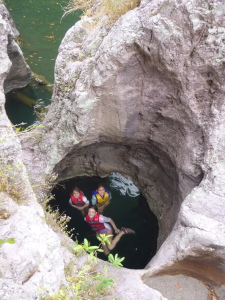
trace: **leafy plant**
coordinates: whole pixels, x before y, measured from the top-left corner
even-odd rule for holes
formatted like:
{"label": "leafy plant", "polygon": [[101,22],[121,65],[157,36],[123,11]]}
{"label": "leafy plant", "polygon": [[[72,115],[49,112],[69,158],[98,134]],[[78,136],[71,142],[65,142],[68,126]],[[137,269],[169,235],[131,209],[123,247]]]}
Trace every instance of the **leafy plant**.
{"label": "leafy plant", "polygon": [[114,265],[114,267],[119,268],[123,266],[121,263],[125,258],[124,257],[120,258],[119,259],[118,254],[114,254],[116,255],[114,256],[111,254],[109,254],[108,257],[108,261]]}
{"label": "leafy plant", "polygon": [[[84,264],[75,274],[72,261],[66,269],[67,275],[69,272],[69,276],[66,278],[68,284],[60,289],[57,294],[52,294],[44,298],[44,300],[79,300],[88,299],[97,300],[100,296],[106,298],[110,296],[112,300],[112,292],[110,288],[113,284],[113,276],[108,276],[107,267],[105,264],[103,272],[97,272],[96,268],[98,261],[96,256],[98,252],[102,252],[101,245],[105,243],[109,242],[108,238],[105,234],[101,234],[99,239],[102,243],[98,246],[91,246],[88,240],[85,238],[83,244],[77,245],[74,249],[75,254],[85,251],[89,253],[88,259],[84,261]],[[121,263],[125,258],[119,258],[117,254],[114,257],[111,253],[109,256],[109,261],[117,268],[123,265]]]}
{"label": "leafy plant", "polygon": [[14,244],[15,242],[14,238],[7,238],[9,239],[5,240],[0,239],[0,245],[1,245],[5,243]]}
{"label": "leafy plant", "polygon": [[[88,252],[90,254],[90,258],[96,263],[97,263],[97,253],[99,252],[103,252],[102,248],[100,247],[106,243],[110,244],[110,242],[108,238],[113,235],[111,235],[99,234],[97,237],[100,242],[100,245],[98,246],[91,246],[87,239],[84,239],[84,241],[82,245],[77,245],[74,249],[75,254],[78,256],[84,251]],[[123,266],[121,262],[126,258],[122,257],[123,258],[118,257],[118,253],[117,255],[116,253],[114,257],[112,254],[109,254],[108,257],[108,261],[113,264],[114,267],[118,268]]]}
{"label": "leafy plant", "polygon": [[44,127],[42,124],[36,125],[38,124],[34,124],[30,126],[26,127],[26,123],[22,123],[15,125],[11,125],[5,128],[1,128],[1,130],[0,132],[8,128],[12,128],[15,130],[11,133],[7,133],[7,135],[3,135],[2,139],[0,139],[0,143],[2,143],[6,140],[4,139],[10,138],[19,137],[17,136],[23,135],[26,133],[31,133],[30,137],[35,139],[36,134],[39,134],[40,132],[39,128],[40,129]]}
{"label": "leafy plant", "polygon": [[110,244],[110,242],[108,238],[114,235],[105,235],[104,233],[102,234],[98,234],[97,239],[102,243],[100,244],[105,245],[105,243]]}

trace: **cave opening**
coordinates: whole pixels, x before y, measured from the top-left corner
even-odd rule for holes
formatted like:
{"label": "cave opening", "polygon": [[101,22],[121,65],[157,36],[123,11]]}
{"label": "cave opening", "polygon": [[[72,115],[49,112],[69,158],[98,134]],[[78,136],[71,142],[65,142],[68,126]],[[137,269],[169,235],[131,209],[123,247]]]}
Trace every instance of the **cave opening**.
{"label": "cave opening", "polygon": [[[83,219],[81,212],[69,205],[70,194],[73,188],[77,186],[83,191],[88,200],[91,200],[92,191],[95,190],[100,183],[112,193],[112,200],[110,205],[105,208],[103,215],[112,218],[116,224],[118,228],[125,227],[129,227],[135,230],[135,235],[124,235],[115,248],[111,252],[114,256],[117,252],[120,257],[124,257],[123,266],[132,269],[144,269],[156,252],[157,247],[158,229],[158,222],[156,217],[150,209],[145,197],[141,194],[137,188],[130,179],[124,177],[118,173],[113,173],[108,176],[103,178],[98,176],[86,177],[77,177],[57,183],[52,192],[55,198],[49,202],[52,208],[58,208],[61,213],[65,212],[71,219],[68,225],[69,230],[75,227],[73,240],[78,240],[79,243],[82,243],[85,237],[93,245],[98,245],[99,242],[88,224]],[[102,252],[97,256],[104,260],[108,259]]]}

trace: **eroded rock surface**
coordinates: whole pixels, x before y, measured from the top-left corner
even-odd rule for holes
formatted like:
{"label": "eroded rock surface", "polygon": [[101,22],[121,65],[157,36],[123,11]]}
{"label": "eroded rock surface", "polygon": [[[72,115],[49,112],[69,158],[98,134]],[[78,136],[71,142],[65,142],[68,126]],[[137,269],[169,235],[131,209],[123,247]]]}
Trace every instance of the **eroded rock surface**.
{"label": "eroded rock surface", "polygon": [[59,174],[59,180],[82,175],[97,175],[104,176],[115,171],[130,177],[148,200],[149,204],[159,221],[160,230],[158,242],[161,246],[157,254],[148,266],[149,272],[147,276],[157,272],[188,273],[217,285],[223,285],[225,276],[225,245],[224,200],[225,193],[224,154],[224,76],[225,4],[218,0],[213,1],[209,0],[181,1],[143,0],[140,6],[122,17],[112,26],[104,26],[90,29],[86,20],[79,22],[68,31],[60,47],[55,70],[55,88],[51,107],[44,123],[43,139],[37,144],[31,145],[34,152],[29,154],[29,145],[24,147],[26,165],[32,167],[33,175],[46,175],[54,171]]}
{"label": "eroded rock surface", "polygon": [[[7,54],[8,38],[16,28],[11,27],[11,18],[5,18],[6,9],[0,3],[0,26],[1,30],[0,39],[0,114],[0,183],[1,187],[0,196],[0,239],[5,240],[11,238],[15,238],[15,244],[10,244],[6,243],[0,246],[0,298],[5,300],[18,299],[40,299],[40,287],[43,287],[44,295],[48,291],[57,291],[61,284],[65,282],[64,268],[67,262],[68,254],[64,254],[58,237],[47,225],[44,220],[44,214],[42,208],[37,202],[36,198],[30,183],[26,169],[23,163],[21,146],[18,137],[6,115],[4,106],[5,100],[3,83],[11,67],[11,62]],[[13,195],[17,196],[12,200]]]}
{"label": "eroded rock surface", "polygon": [[[8,58],[7,48],[9,44],[8,36],[12,34],[14,27],[11,27],[11,18],[4,13],[8,13],[0,0],[0,103],[0,184],[1,188],[0,193],[0,239],[5,241],[9,238],[16,239],[14,244],[5,243],[0,246],[0,300],[35,300],[42,299],[50,292],[57,292],[60,287],[66,283],[65,276],[65,269],[70,263],[74,268],[75,274],[83,262],[74,257],[71,251],[72,245],[72,241],[59,233],[57,234],[52,230],[53,226],[50,224],[47,225],[42,208],[38,203],[33,189],[34,183],[28,175],[22,156],[22,151],[19,136],[14,129],[6,115],[4,106],[5,102],[4,90],[3,85],[9,71],[13,62]],[[139,294],[143,299],[164,300],[160,293],[142,284],[141,276],[143,272],[132,274],[131,270],[120,270],[119,276],[123,276],[127,280],[122,285],[118,282],[115,287],[115,298],[135,300]],[[135,286],[128,299],[123,293],[123,288],[129,291],[129,284]],[[28,141],[32,141],[35,133],[31,133]],[[117,277],[118,275],[115,271],[111,268]],[[112,300],[112,294],[108,298]]]}
{"label": "eroded rock surface", "polygon": [[[19,36],[19,32],[18,32],[12,19],[6,8],[3,4],[3,1],[0,1],[0,15],[2,20],[1,25],[1,35],[6,39],[7,47],[7,53],[9,58],[11,62],[11,66],[6,78],[4,78],[4,92],[6,93],[12,90],[21,88],[25,87],[28,83],[31,77],[31,71],[29,67],[25,61],[21,50],[17,43],[13,40]],[[7,30],[7,35],[4,34]],[[5,52],[1,52],[2,55]]]}

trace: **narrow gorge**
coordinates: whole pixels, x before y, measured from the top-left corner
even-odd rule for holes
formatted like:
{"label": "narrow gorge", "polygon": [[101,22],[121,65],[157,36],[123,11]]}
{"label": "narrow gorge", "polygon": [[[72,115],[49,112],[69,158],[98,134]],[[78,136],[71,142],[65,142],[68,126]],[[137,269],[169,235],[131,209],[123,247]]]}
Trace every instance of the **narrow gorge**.
{"label": "narrow gorge", "polygon": [[[54,89],[51,104],[40,131],[16,136],[5,113],[4,104],[4,92],[16,88],[10,73],[17,73],[14,68],[19,63],[12,61],[9,51],[17,33],[9,14],[1,3],[1,30],[1,92],[0,96],[1,112],[1,157],[14,165],[22,165],[17,175],[25,187],[23,197],[25,204],[19,206],[4,192],[0,192],[1,206],[11,217],[0,219],[2,238],[14,237],[17,242],[13,245],[3,244],[0,248],[1,259],[0,276],[1,291],[6,287],[1,299],[11,300],[18,293],[20,299],[41,299],[38,290],[40,286],[47,291],[57,291],[65,282],[64,267],[72,260],[78,265],[77,259],[62,244],[62,236],[58,237],[43,221],[43,212],[40,204],[45,197],[44,180],[57,173],[55,183],[82,176],[96,176],[105,177],[114,172],[130,178],[147,200],[149,207],[157,218],[159,226],[157,253],[143,270],[116,269],[109,267],[110,272],[117,278],[115,289],[117,299],[146,299],[157,300],[170,299],[151,287],[151,277],[170,275],[183,275],[192,277],[212,286],[220,300],[225,298],[225,111],[224,103],[225,61],[225,4],[218,0],[172,0],[142,0],[138,7],[129,11],[114,24],[89,25],[93,21],[86,16],[69,29],[61,43],[56,61]],[[29,66],[21,67],[21,88],[25,77],[27,82],[31,75]],[[28,235],[30,231],[35,232],[32,238]],[[17,223],[23,227],[14,228]],[[33,190],[33,186],[41,187]]]}

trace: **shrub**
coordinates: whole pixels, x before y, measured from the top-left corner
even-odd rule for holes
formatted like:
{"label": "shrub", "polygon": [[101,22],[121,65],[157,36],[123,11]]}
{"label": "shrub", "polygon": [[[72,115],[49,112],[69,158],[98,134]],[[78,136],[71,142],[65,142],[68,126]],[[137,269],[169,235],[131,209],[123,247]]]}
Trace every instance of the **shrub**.
{"label": "shrub", "polygon": [[[87,239],[84,239],[83,245],[76,245],[74,249],[74,253],[79,256],[80,255],[80,251],[84,252],[88,252],[90,254],[80,269],[78,269],[74,274],[74,270],[73,261],[69,264],[65,271],[66,275],[67,285],[63,286],[57,293],[48,295],[48,296],[41,299],[48,300],[75,300],[90,299],[94,300],[101,299],[114,299],[113,294],[113,288],[114,282],[113,277],[109,276],[107,271],[107,267],[105,264],[103,272],[99,272],[97,266],[98,268],[97,252],[102,252],[101,245],[105,243],[109,243],[108,236],[102,233],[99,237],[100,242],[101,242],[99,246],[91,246]],[[122,266],[121,262],[125,259],[123,258],[119,258],[117,254],[114,257],[111,253],[108,257],[108,259],[114,266],[118,268]]]}
{"label": "shrub", "polygon": [[74,229],[68,230],[68,222],[69,222],[71,218],[64,213],[60,213],[58,208],[56,209],[51,208],[51,206],[47,205],[43,205],[45,216],[45,220],[46,222],[53,231],[57,233],[63,233],[67,235],[68,237],[72,238]]}

